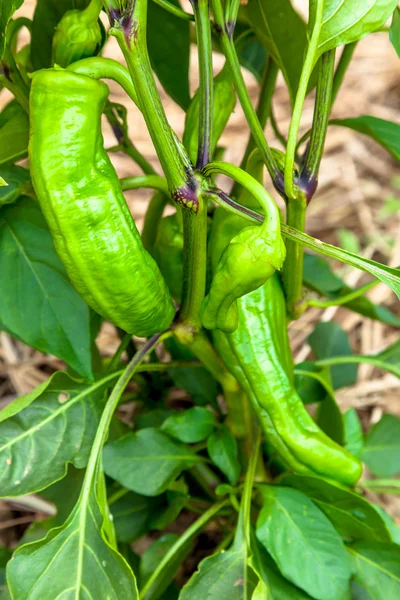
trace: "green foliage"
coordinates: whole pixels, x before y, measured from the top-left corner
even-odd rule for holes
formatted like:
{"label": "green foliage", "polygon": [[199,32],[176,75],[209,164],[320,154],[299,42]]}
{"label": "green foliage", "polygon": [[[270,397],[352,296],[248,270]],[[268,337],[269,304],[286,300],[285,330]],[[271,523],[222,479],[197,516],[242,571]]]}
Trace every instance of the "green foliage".
{"label": "green foliage", "polygon": [[14,99],[6,106],[0,114],[0,165],[7,165],[26,157],[28,153],[29,125],[29,117],[21,106]]}
{"label": "green foliage", "polygon": [[386,120],[371,116],[362,116],[357,118],[347,119],[336,119],[331,121],[330,124],[333,125],[346,127],[363,134],[373,139],[390,153],[396,160],[400,160],[400,125],[396,123]]}
{"label": "green foliage", "polygon": [[400,546],[393,544],[379,544],[371,542],[358,542],[348,547],[348,551],[352,561],[352,569],[356,582],[365,587],[373,600],[394,600],[399,597],[400,589]]}
{"label": "green foliage", "polygon": [[9,21],[12,17],[14,12],[23,4],[23,0],[2,0],[0,7],[0,59],[2,58],[4,50],[4,41],[6,28]]}
{"label": "green foliage", "polygon": [[394,12],[390,29],[390,40],[400,59],[400,8],[396,7]]}
{"label": "green foliage", "polygon": [[[312,334],[309,336],[308,341],[315,356],[318,359],[328,358],[334,356],[352,356],[352,351],[347,334],[337,323],[333,322],[317,324]],[[342,365],[331,368],[332,387],[336,389],[345,386],[349,386],[355,383],[357,379],[357,366],[351,364],[347,365]]]}
{"label": "green foliage", "polygon": [[400,472],[400,419],[391,414],[384,414],[380,420],[375,424],[367,434],[362,452],[362,458],[372,473],[382,477],[392,477]]}

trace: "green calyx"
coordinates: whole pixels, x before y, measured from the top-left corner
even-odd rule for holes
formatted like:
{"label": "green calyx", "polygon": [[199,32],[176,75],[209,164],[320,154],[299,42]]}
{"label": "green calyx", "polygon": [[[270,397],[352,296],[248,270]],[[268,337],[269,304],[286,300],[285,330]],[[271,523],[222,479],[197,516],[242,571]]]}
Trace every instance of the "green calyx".
{"label": "green calyx", "polygon": [[57,26],[53,41],[52,63],[65,67],[81,59],[90,57],[94,55],[100,46],[102,39],[102,34],[97,16],[85,10],[71,10],[66,12]]}

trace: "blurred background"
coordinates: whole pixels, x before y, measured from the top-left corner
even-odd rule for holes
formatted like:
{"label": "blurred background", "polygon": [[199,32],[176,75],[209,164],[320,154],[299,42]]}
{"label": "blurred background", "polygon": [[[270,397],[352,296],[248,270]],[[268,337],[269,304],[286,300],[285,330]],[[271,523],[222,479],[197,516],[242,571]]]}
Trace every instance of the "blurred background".
{"label": "blurred background", "polygon": [[[394,159],[370,139],[343,128],[329,127],[320,175],[319,189],[309,208],[307,223],[307,233],[368,258],[372,258],[394,267],[400,265],[400,171]],[[387,33],[375,33],[359,43],[334,107],[333,117],[344,118],[367,114],[400,123],[400,62],[391,44]],[[324,309],[310,308],[302,318],[290,325],[290,336],[296,363],[312,358],[308,339],[318,321],[327,322],[334,320],[348,333],[353,352],[372,355],[399,338],[397,330],[339,307]],[[34,351],[1,331],[0,336],[0,409],[18,396],[29,392],[61,365],[58,359]],[[336,398],[343,411],[350,407],[356,407],[366,430],[386,412],[400,416],[400,380],[392,375],[380,372],[368,365],[360,365],[356,384],[338,390]],[[125,104],[128,109],[129,134],[133,142],[154,167],[158,168],[158,161],[140,113],[116,86],[111,85],[111,100]],[[226,147],[225,160],[239,164],[247,141],[248,129],[241,109],[238,103],[219,144]],[[11,504],[0,501],[0,534],[7,546],[17,534],[14,526],[26,526],[35,516],[15,512]],[[276,119],[282,132],[286,136],[290,115],[289,98],[282,78],[280,77],[273,103]],[[160,91],[170,124],[179,136],[183,133],[184,113],[164,92],[160,85]],[[125,195],[139,228],[150,196],[146,191],[133,191]],[[386,306],[399,315],[399,304],[393,293],[381,283],[368,294],[369,299]],[[98,341],[103,356],[111,356],[118,346],[119,340],[112,326],[104,323]],[[110,156],[121,178],[141,173],[129,158],[119,152]],[[370,499],[381,504],[400,524],[400,500],[395,496],[371,495]],[[337,272],[350,286],[358,286],[369,279],[362,272],[337,264]],[[195,90],[198,83],[196,47],[192,45],[191,64],[191,91]],[[301,132],[308,130],[312,120],[312,96],[305,103]],[[104,55],[123,61],[113,38],[107,42]],[[245,77],[253,99],[257,97],[258,84],[251,74],[245,70]],[[17,14],[31,17],[36,1],[26,0]],[[112,132],[104,125],[105,146],[109,147],[115,144]],[[269,125],[265,132],[271,145],[281,148]],[[221,55],[216,54],[214,64],[216,74],[224,63]],[[0,108],[9,101],[8,91],[0,94]],[[305,14],[305,0],[299,0],[293,3]],[[21,45],[28,42],[27,32],[23,30]],[[277,196],[266,179],[266,186]]]}

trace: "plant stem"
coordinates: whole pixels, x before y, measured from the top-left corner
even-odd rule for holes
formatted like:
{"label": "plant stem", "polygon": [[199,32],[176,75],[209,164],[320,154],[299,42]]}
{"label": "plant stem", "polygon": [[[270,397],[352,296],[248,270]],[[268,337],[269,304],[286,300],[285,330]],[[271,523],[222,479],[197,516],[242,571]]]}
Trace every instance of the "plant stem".
{"label": "plant stem", "polygon": [[224,500],[214,505],[208,510],[187,529],[179,538],[176,542],[162,558],[140,592],[139,596],[139,600],[143,600],[150,589],[170,561],[182,547],[192,539],[207,523],[223,508],[229,504],[229,500]]}
{"label": "plant stem", "polygon": [[334,70],[335,50],[331,50],[323,54],[319,62],[317,88],[314,109],[313,121],[310,139],[298,181],[298,188],[305,196],[308,204],[310,202],[317,188],[318,182],[318,174],[323,153],[331,107],[331,99]]}
{"label": "plant stem", "polygon": [[152,189],[157,190],[168,196],[168,186],[167,182],[165,178],[154,174],[146,175],[129,177],[120,179],[121,188],[123,191],[136,189],[143,188],[148,188]]}
{"label": "plant stem", "polygon": [[307,302],[307,305],[319,308],[327,308],[333,306],[340,306],[348,303],[362,296],[370,290],[377,286],[381,282],[378,280],[374,280],[360,287],[345,295],[334,298],[330,300],[324,300],[312,299]]}
{"label": "plant stem", "polygon": [[123,354],[130,342],[132,338],[131,334],[126,333],[120,343],[118,348],[107,367],[107,372],[112,372],[118,365]]}
{"label": "plant stem", "polygon": [[[303,247],[295,242],[288,240],[286,243],[287,254],[283,269],[283,279],[286,301],[287,312],[290,319],[297,319],[302,315],[306,307],[306,303],[303,297],[303,280],[304,252]],[[293,227],[300,231],[304,231],[305,227],[307,201],[305,196],[301,193],[296,199],[289,200],[287,207],[287,224],[291,227]]]}
{"label": "plant stem", "polygon": [[198,150],[196,168],[200,169],[211,160],[213,127],[213,76],[212,53],[209,0],[191,0],[195,18],[198,53],[199,75],[199,129]]}
{"label": "plant stem", "polygon": [[0,74],[0,92],[3,87],[9,90],[14,96],[26,113],[29,114],[29,101],[28,96],[25,92],[25,90],[21,90],[17,85],[12,82],[3,75]]}
{"label": "plant stem", "polygon": [[173,198],[178,202],[183,204],[187,202],[197,203],[197,186],[193,176],[191,165],[186,153],[174,134],[167,120],[156,86],[148,54],[146,37],[147,15],[147,0],[137,0],[133,2],[129,2],[124,10],[120,11],[112,6],[114,2],[106,0],[111,26],[110,33],[116,37],[126,61],[138,96],[140,106],[149,132],[166,177]]}
{"label": "plant stem", "polygon": [[241,70],[239,61],[233,41],[231,24],[225,22],[221,0],[213,0],[213,7],[217,33],[219,36],[222,48],[230,69],[238,97],[255,142],[261,153],[273,183],[279,193],[283,195],[283,185],[282,176],[277,166],[265,137],[264,132],[251,101]]}
{"label": "plant stem", "polygon": [[315,23],[303,66],[298,88],[289,131],[285,166],[284,183],[284,187],[286,195],[289,200],[296,198],[293,179],[294,163],[299,128],[303,107],[308,85],[315,63],[319,37],[322,24],[322,18],[324,7],[324,2],[317,2]]}
{"label": "plant stem", "polygon": [[285,149],[287,145],[287,140],[281,132],[276,121],[274,112],[271,105],[270,118],[270,123],[276,137]]}
{"label": "plant stem", "polygon": [[121,63],[113,59],[101,57],[97,57],[85,58],[73,63],[66,68],[70,71],[97,79],[111,79],[120,85],[131,99],[138,107],[140,109],[140,102],[136,91],[128,71]]}
{"label": "plant stem", "polygon": [[95,21],[98,19],[103,6],[103,0],[91,0],[86,8],[82,10],[82,13],[88,21]]}
{"label": "plant stem", "polygon": [[200,195],[198,199],[198,206],[196,214],[186,209],[182,211],[183,221],[183,235],[184,239],[183,256],[183,280],[182,303],[179,315],[179,320],[189,326],[196,331],[200,330],[201,326],[200,317],[200,310],[205,294],[207,259],[207,202],[206,197]]}
{"label": "plant stem", "polygon": [[251,514],[251,503],[253,486],[260,452],[261,442],[262,436],[260,427],[258,427],[251,456],[246,475],[242,499],[243,521],[244,537],[248,549],[250,549]]}
{"label": "plant stem", "polygon": [[333,106],[344,79],[345,74],[353,56],[358,42],[354,42],[344,46],[340,59],[335,72],[332,89],[331,106]]}
{"label": "plant stem", "polygon": [[386,371],[400,378],[400,368],[397,366],[374,357],[373,356],[359,355],[358,356],[354,355],[355,356],[345,356],[331,357],[324,359],[319,360],[314,363],[318,366],[325,367],[346,364],[369,364],[378,368]]}
{"label": "plant stem", "polygon": [[182,19],[190,21],[194,21],[194,17],[193,15],[182,10],[180,7],[176,6],[167,0],[154,0],[154,2],[167,11],[176,16]]}
{"label": "plant stem", "polygon": [[[261,127],[264,130],[269,116],[272,116],[271,107],[272,98],[274,93],[279,69],[274,60],[268,56],[262,78],[256,113]],[[256,146],[256,142],[251,134],[240,165],[241,168],[245,168],[250,155]],[[232,195],[237,196],[234,192],[234,187],[232,190]]]}

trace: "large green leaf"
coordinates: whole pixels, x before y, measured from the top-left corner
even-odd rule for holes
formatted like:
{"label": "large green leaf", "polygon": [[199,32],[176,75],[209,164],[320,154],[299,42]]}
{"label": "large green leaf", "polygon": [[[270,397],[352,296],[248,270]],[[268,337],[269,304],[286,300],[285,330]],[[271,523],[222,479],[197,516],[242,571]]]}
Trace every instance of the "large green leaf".
{"label": "large green leaf", "polygon": [[[336,299],[340,300],[343,296],[347,296],[356,290],[346,285],[333,271],[328,261],[319,256],[308,253],[304,254],[304,266],[303,281],[306,286],[319,294],[332,300]],[[395,315],[385,307],[375,304],[363,295],[341,305],[346,308],[374,320],[376,320],[395,327],[400,327],[400,318]]]}
{"label": "large green leaf", "polygon": [[80,9],[85,8],[88,4],[90,0],[38,0],[33,19],[32,27],[31,48],[32,63],[34,70],[51,67],[52,41],[56,26],[66,11],[72,9]]}
{"label": "large green leaf", "polygon": [[349,490],[337,486],[315,477],[289,474],[283,476],[280,480],[280,484],[294,488],[306,494],[327,516],[335,527],[343,537],[358,540],[390,542],[391,537],[384,520],[374,506],[361,496]]}
{"label": "large green leaf", "polygon": [[390,29],[390,39],[392,44],[395,49],[398,56],[400,59],[400,8],[396,7],[394,12]]}
{"label": "large green leaf", "polygon": [[80,469],[86,465],[98,422],[103,402],[104,386],[93,393],[86,393],[87,385],[73,380],[66,373],[58,372],[31,393],[17,399],[0,412],[0,454],[3,466],[0,475],[0,485],[1,495],[14,497],[39,491],[60,479],[66,474],[68,462]]}
{"label": "large green leaf", "polygon": [[162,425],[161,429],[170,436],[186,443],[197,443],[202,441],[209,437],[216,425],[216,421],[212,412],[203,407],[192,407],[192,408],[173,414],[166,419]]}
{"label": "large green leaf", "polygon": [[2,292],[0,296],[0,326],[25,343],[43,352],[55,355],[64,360],[78,373],[88,379],[93,379],[91,362],[90,319],[89,308],[70,283],[64,268],[55,251],[52,239],[43,216],[36,202],[27,198],[21,198],[17,203],[2,208],[0,212],[0,285]]}
{"label": "large green leaf", "polygon": [[360,117],[345,119],[337,119],[330,121],[330,125],[342,126],[353,130],[368,136],[374,140],[387,150],[396,160],[400,160],[400,125],[394,122],[371,116],[365,115]]}
{"label": "large green leaf", "polygon": [[6,165],[22,159],[26,157],[28,153],[29,131],[29,119],[27,114],[19,104],[15,101],[11,101],[2,112],[5,122],[0,129],[0,165]]}
{"label": "large green leaf", "polygon": [[[148,49],[152,65],[160,82],[170,97],[186,111],[190,102],[189,83],[190,35],[189,22],[178,17],[165,10],[154,2],[148,2],[148,23],[147,27]],[[179,0],[170,0],[174,5],[179,6]]]}
{"label": "large green leaf", "polygon": [[[348,44],[356,41],[377,30],[382,27],[392,14],[397,4],[397,0],[325,0],[322,19],[322,25],[318,41],[318,55],[344,44]],[[320,0],[310,0],[310,21],[312,26],[314,20],[316,7]]]}
{"label": "large green leaf", "polygon": [[109,501],[110,513],[112,514],[117,540],[120,542],[131,542],[142,536],[150,529],[149,522],[153,512],[157,506],[158,500],[139,495],[132,492],[129,492],[114,501]]}
{"label": "large green leaf", "polygon": [[311,501],[308,497],[296,490],[285,488],[263,486],[264,504],[257,523],[257,537],[275,561],[284,577],[314,597],[320,600],[347,600],[350,580],[350,567],[343,543],[339,535],[325,515]]}
{"label": "large green leaf", "polygon": [[307,25],[294,9],[290,0],[249,0],[247,7],[247,13],[253,28],[260,40],[271,54],[281,69],[287,83],[292,101],[295,97],[302,69],[304,56],[307,45]]}
{"label": "large green leaf", "polygon": [[[334,356],[352,356],[352,352],[347,334],[336,322],[327,322],[325,323],[318,323],[310,336],[309,335],[308,341],[314,354],[317,359],[322,359]],[[350,364],[332,367],[331,372],[332,384],[335,389],[345,386],[353,385],[357,380],[357,365]]]}
{"label": "large green leaf", "polygon": [[0,5],[0,61],[3,55],[4,47],[5,32],[7,25],[9,21],[12,17],[14,12],[23,4],[23,0],[1,0]]}
{"label": "large green leaf", "polygon": [[400,473],[400,419],[393,415],[388,414],[384,414],[380,420],[373,426],[366,437],[364,446],[361,457],[371,472],[380,477],[390,477]]}
{"label": "large green leaf", "polygon": [[352,559],[352,569],[356,582],[363,586],[368,592],[373,600],[397,600],[400,596],[400,547],[395,544],[386,544],[366,542],[358,542],[348,547],[348,551]]}
{"label": "large green leaf", "polygon": [[134,576],[129,566],[118,552],[112,547],[102,531],[104,518],[94,487],[90,484],[87,491],[84,486],[82,495],[68,519],[61,527],[51,530],[45,539],[23,546],[17,550],[7,568],[7,579],[14,600],[30,599],[53,600],[57,598],[69,598],[78,600],[97,599],[119,600],[124,599],[134,600],[138,598],[137,590]]}
{"label": "large green leaf", "polygon": [[364,443],[362,426],[356,410],[353,408],[349,408],[344,415],[344,447],[356,457],[360,458]]}
{"label": "large green leaf", "polygon": [[148,428],[125,436],[115,442],[106,445],[104,449],[104,469],[107,475],[111,477],[128,489],[146,496],[156,496],[166,490],[171,482],[178,477],[183,470],[194,465],[199,459],[186,445],[173,440],[163,432],[153,428]]}

